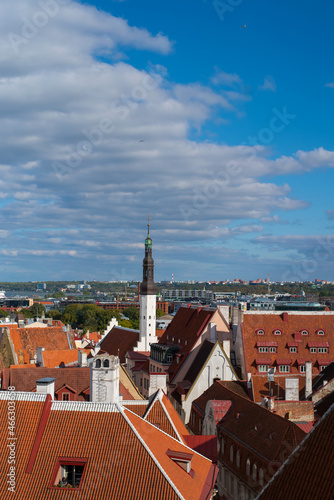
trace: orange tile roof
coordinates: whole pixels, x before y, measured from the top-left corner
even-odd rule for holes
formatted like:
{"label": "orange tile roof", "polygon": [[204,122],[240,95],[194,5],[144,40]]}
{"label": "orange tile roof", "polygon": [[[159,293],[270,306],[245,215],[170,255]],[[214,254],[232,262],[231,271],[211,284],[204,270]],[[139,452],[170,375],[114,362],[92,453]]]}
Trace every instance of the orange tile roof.
{"label": "orange tile roof", "polygon": [[[257,358],[261,358],[261,364],[266,364],[270,367],[278,366],[277,360],[285,361],[290,365],[290,373],[296,374],[300,373],[299,366],[297,360],[311,360],[314,375],[320,372],[321,359],[334,361],[334,314],[325,312],[317,313],[286,312],[280,313],[271,312],[266,314],[254,312],[245,312],[243,318],[242,331],[246,369],[246,372],[257,373]],[[276,352],[259,353],[260,342],[277,342]],[[328,347],[328,353],[311,353],[310,348],[313,347]],[[297,352],[293,353],[288,349],[291,342],[298,344]],[[317,335],[318,330],[323,330],[324,335]],[[280,335],[275,335],[274,331],[281,331]],[[263,334],[258,334],[257,331],[263,331]],[[302,336],[303,331],[308,333]]]}
{"label": "orange tile roof", "polygon": [[184,442],[183,436],[188,435],[188,431],[174,407],[162,390],[160,389],[152,399],[145,412],[143,418],[176,439]]}
{"label": "orange tile roof", "polygon": [[[202,498],[203,485],[207,482],[211,481],[215,477],[216,471],[212,467],[212,462],[197,453],[166,434],[160,432],[155,426],[150,424],[128,410],[125,410],[125,414],[129,419],[156,459],[160,463],[168,477],[169,477],[177,489],[184,498],[193,500]],[[186,453],[194,455],[191,462],[191,468],[196,472],[193,476],[189,474],[170,458],[165,452],[169,449],[174,452]]]}
{"label": "orange tile roof", "polygon": [[[37,347],[43,347],[47,350],[65,350],[70,348],[67,332],[64,332],[63,326],[34,328],[19,328],[15,325],[11,325],[5,328],[8,329],[15,351],[17,355],[19,364],[29,363],[31,358],[32,360],[37,353]],[[71,347],[75,348],[73,337],[70,336],[71,343]]]}
{"label": "orange tile roof", "polygon": [[[128,410],[112,404],[100,403],[52,402],[50,412],[42,413],[49,405],[43,402],[46,396],[35,394],[16,394],[16,476],[15,495],[22,500],[44,500],[74,498],[81,500],[88,500],[116,498],[122,500],[153,499],[176,500],[181,496],[186,500],[200,500],[212,491],[216,472],[210,461],[180,443]],[[50,488],[59,456],[86,461],[86,466],[80,489],[66,490]],[[3,392],[0,395],[0,439],[5,443],[8,436],[8,422],[7,413],[9,393]],[[194,474],[189,474],[167,455],[168,449],[184,456],[193,455],[191,464]],[[0,498],[5,500],[14,497],[7,489],[7,476],[8,470],[5,465],[0,471]],[[1,464],[7,464],[8,456],[8,447],[2,446],[0,450]]]}
{"label": "orange tile roof", "polygon": [[78,362],[78,352],[75,348],[71,350],[61,350],[43,351],[43,357],[44,367],[51,368],[62,367],[70,365],[77,364]]}

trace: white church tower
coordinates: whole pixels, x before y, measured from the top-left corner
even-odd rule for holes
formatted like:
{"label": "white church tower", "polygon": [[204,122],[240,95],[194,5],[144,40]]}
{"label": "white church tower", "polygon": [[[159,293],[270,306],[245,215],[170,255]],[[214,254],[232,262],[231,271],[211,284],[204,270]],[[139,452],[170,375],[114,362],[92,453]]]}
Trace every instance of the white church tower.
{"label": "white church tower", "polygon": [[152,257],[152,241],[149,233],[150,225],[148,222],[148,233],[145,242],[145,256],[143,262],[143,280],[140,289],[140,330],[139,341],[135,350],[148,352],[150,349],[150,344],[158,341],[156,334],[156,287],[154,283],[154,261]]}

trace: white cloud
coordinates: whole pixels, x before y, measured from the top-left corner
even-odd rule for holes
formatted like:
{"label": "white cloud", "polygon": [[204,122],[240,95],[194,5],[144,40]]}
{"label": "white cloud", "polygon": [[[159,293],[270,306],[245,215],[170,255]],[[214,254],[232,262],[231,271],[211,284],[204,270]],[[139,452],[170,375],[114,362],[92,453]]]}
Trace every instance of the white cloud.
{"label": "white cloud", "polygon": [[[301,172],[334,165],[334,153],[320,148],[310,152],[299,151],[294,155],[271,160],[266,147],[234,146],[191,140],[189,132],[195,124],[200,130],[213,115],[224,118],[224,113],[235,112],[239,103],[248,99],[240,76],[217,71],[212,84],[229,88],[221,90],[197,83],[181,84],[170,82],[164,64],[154,65],[154,77],[150,74],[152,66],[139,70],[130,63],[119,60],[120,52],[128,47],[153,51],[161,55],[172,53],[172,44],[168,37],[130,26],[126,21],[98,11],[92,7],[71,1],[27,42],[20,45],[15,55],[7,37],[8,33],[22,33],[22,16],[32,20],[36,11],[36,1],[20,0],[15,3],[4,0],[0,5],[0,141],[2,157],[0,188],[1,210],[0,214],[3,234],[1,253],[15,260],[15,265],[25,268],[28,256],[31,273],[43,271],[51,276],[74,278],[87,272],[87,278],[117,276],[123,260],[127,261],[124,274],[141,277],[137,259],[141,262],[147,212],[152,213],[152,228],[162,257],[188,259],[191,246],[193,259],[201,262],[200,249],[193,251],[196,245],[210,244],[216,256],[220,255],[214,242],[234,241],[240,236],[248,239],[251,233],[263,231],[263,223],[280,222],[273,213],[279,210],[291,211],[308,207],[308,201],[295,199],[287,182],[282,185],[264,180],[267,176]],[[105,56],[104,62],[95,56]]]}
{"label": "white cloud", "polygon": [[269,75],[265,77],[264,82],[263,84],[258,86],[259,90],[265,91],[269,91],[276,92],[277,88],[276,82],[275,81],[273,77]]}

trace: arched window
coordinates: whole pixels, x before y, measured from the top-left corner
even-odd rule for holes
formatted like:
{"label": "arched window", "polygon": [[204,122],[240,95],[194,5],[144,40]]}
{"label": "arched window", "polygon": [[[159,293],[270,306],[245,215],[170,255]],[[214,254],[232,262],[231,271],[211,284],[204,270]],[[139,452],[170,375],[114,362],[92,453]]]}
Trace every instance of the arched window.
{"label": "arched window", "polygon": [[250,473],[250,459],[248,458],[246,462],[246,473],[249,477]]}
{"label": "arched window", "polygon": [[105,359],[103,363],[104,368],[105,367],[109,367],[109,360],[107,359]]}
{"label": "arched window", "polygon": [[255,463],[253,466],[253,471],[252,476],[255,483],[257,479],[257,467]]}
{"label": "arched window", "polygon": [[264,486],[264,473],[262,467],[259,471],[259,484],[262,486]]}
{"label": "arched window", "polygon": [[240,467],[240,450],[237,450],[236,457],[236,463],[237,467]]}
{"label": "arched window", "polygon": [[97,359],[95,363],[95,367],[98,368],[102,367],[101,366],[101,360],[99,359]]}
{"label": "arched window", "polygon": [[221,453],[224,454],[225,452],[225,438],[222,438],[221,441]]}
{"label": "arched window", "polygon": [[173,355],[171,353],[167,353],[167,363],[171,363],[173,360]]}
{"label": "arched window", "polygon": [[230,461],[233,462],[234,454],[234,449],[233,445],[231,445],[230,450]]}

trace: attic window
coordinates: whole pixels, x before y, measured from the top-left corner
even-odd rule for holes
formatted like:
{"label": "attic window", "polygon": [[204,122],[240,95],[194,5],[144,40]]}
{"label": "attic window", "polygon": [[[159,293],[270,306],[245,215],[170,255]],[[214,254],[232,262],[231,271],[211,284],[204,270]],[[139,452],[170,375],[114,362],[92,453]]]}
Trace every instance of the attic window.
{"label": "attic window", "polygon": [[302,330],[301,333],[303,335],[308,335],[308,331],[306,330]]}
{"label": "attic window", "polygon": [[276,331],[275,329],[273,333],[276,335],[281,335],[282,332],[281,331],[277,329]]}
{"label": "attic window", "polygon": [[319,330],[315,333],[317,333],[317,335],[324,335],[324,331],[323,330]]}
{"label": "attic window", "polygon": [[264,335],[264,330],[260,329],[255,332],[259,335]]}
{"label": "attic window", "polygon": [[51,488],[72,489],[80,489],[83,475],[87,462],[86,458],[59,457],[57,462],[53,476],[50,486]]}
{"label": "attic window", "polygon": [[191,473],[191,463],[193,456],[193,454],[186,453],[175,451],[169,449],[166,451],[166,455],[178,465],[185,471],[188,473]]}

